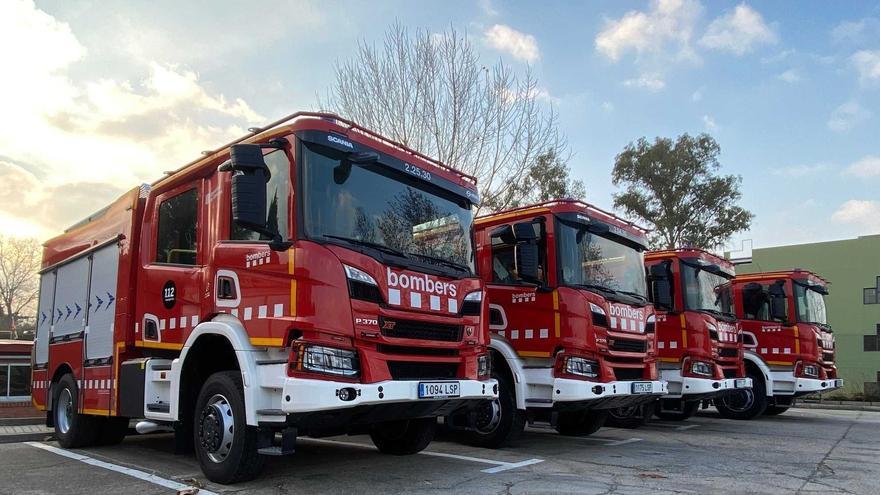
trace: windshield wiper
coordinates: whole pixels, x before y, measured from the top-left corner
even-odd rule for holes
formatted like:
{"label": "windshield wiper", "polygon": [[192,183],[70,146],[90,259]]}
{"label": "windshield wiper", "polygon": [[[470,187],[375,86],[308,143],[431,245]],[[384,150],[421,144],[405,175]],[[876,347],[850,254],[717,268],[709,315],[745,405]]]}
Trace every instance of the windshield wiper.
{"label": "windshield wiper", "polygon": [[645,301],[649,300],[648,299],[645,295],[640,294],[636,292],[628,291],[617,291],[619,292],[636,298]]}
{"label": "windshield wiper", "polygon": [[439,257],[427,255],[419,253],[413,252],[406,252],[407,255],[427,260],[432,263],[436,263],[462,271],[467,273],[471,273],[471,269],[468,266],[444,259]]}
{"label": "windshield wiper", "polygon": [[618,291],[606,286],[597,284],[571,284],[577,288],[581,288],[589,290],[592,289],[597,290],[601,292],[612,294],[616,294]]}
{"label": "windshield wiper", "polygon": [[369,247],[375,249],[404,258],[407,258],[407,254],[401,251],[378,243],[342,236],[324,234],[323,237],[333,239],[341,240],[353,244]]}

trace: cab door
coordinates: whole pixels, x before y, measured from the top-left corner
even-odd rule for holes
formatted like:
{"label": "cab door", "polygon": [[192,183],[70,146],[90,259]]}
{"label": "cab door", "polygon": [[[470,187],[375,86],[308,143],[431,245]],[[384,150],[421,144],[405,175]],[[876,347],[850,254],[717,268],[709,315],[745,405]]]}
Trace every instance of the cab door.
{"label": "cab door", "polygon": [[206,259],[205,244],[203,180],[197,179],[164,192],[152,198],[147,207],[141,245],[142,276],[139,283],[135,332],[136,345],[140,347],[179,350],[192,330],[204,315],[201,306]]}

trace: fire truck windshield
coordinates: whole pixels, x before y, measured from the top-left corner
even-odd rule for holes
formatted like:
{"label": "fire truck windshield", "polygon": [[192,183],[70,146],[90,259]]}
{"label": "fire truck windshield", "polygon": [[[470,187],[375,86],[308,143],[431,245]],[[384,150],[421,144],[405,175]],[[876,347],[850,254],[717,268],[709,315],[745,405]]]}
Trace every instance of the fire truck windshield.
{"label": "fire truck windshield", "polygon": [[733,312],[731,293],[731,284],[729,279],[721,275],[707,271],[683,262],[680,265],[682,274],[681,278],[684,291],[686,308],[697,311],[707,311],[732,316]]}
{"label": "fire truck windshield", "polygon": [[794,290],[798,319],[799,322],[808,323],[816,323],[824,325],[827,324],[826,309],[824,296],[820,293],[795,281]]}
{"label": "fire truck windshield", "polygon": [[558,254],[558,263],[562,279],[562,284],[574,286],[590,286],[609,289],[614,291],[645,298],[646,294],[646,285],[643,253],[634,247],[588,231],[585,225],[559,221],[557,234]]}
{"label": "fire truck windshield", "polygon": [[345,160],[345,154],[323,146],[303,142],[299,165],[301,169],[302,227],[307,237],[321,241],[328,239],[346,241],[351,244],[399,254],[423,264],[431,264],[450,272],[450,276],[472,275],[473,271],[473,247],[470,233],[473,215],[467,199],[403,174],[378,163],[350,163]]}

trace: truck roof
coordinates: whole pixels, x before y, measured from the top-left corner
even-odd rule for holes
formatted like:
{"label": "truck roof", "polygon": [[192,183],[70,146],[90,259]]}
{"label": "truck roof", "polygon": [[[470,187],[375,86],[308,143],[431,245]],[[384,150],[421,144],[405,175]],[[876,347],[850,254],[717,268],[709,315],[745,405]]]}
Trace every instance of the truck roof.
{"label": "truck roof", "polygon": [[750,282],[783,279],[804,280],[805,279],[817,284],[825,286],[830,285],[831,282],[817,274],[808,270],[798,268],[790,270],[763,272],[739,275],[735,279],[736,282]]}
{"label": "truck roof", "polygon": [[647,244],[647,235],[649,230],[614,214],[582,201],[574,199],[557,199],[502,211],[481,216],[475,219],[475,227],[480,228],[489,227],[501,223],[505,223],[515,219],[526,218],[547,213],[555,214],[572,212],[573,213],[583,213],[602,221],[620,228],[643,240],[643,244]]}
{"label": "truck roof", "polygon": [[697,248],[674,248],[676,249],[657,250],[646,253],[645,257],[646,261],[662,259],[680,258],[681,259],[699,259],[720,266],[723,271],[727,272],[731,275],[735,275],[735,265],[728,260],[705,250]]}

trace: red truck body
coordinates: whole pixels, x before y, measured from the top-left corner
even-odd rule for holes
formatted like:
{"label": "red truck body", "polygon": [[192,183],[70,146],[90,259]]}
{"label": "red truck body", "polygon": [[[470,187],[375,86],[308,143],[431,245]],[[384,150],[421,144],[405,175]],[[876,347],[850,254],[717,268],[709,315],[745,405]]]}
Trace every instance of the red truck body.
{"label": "red truck body", "polygon": [[[112,430],[117,418],[141,418],[185,432],[206,428],[207,418],[199,419],[197,396],[213,374],[231,370],[241,373],[243,415],[235,425],[258,431],[265,453],[271,453],[271,434],[285,430],[285,454],[296,435],[320,435],[368,430],[381,440],[376,424],[404,431],[410,423],[464,409],[496,396],[497,385],[490,379],[482,281],[473,273],[472,208],[478,197],[474,179],[334,115],[298,113],[210,153],[151,185],[136,189],[44,245],[33,377],[33,402],[52,422],[91,421],[95,430]],[[259,143],[266,173],[266,231],[255,232],[233,221],[236,194],[234,145]],[[71,376],[72,417],[54,408],[64,376]],[[244,479],[218,471],[225,462],[211,458],[205,473],[223,482]],[[217,401],[207,414],[227,406]]]}
{"label": "red truck body", "polygon": [[[476,219],[476,231],[478,271],[486,283],[490,311],[489,326],[492,332],[493,366],[500,383],[501,412],[530,420],[547,420],[563,434],[588,434],[603,424],[607,409],[641,404],[665,393],[665,385],[657,379],[653,309],[646,296],[642,253],[646,244],[645,231],[613,215],[579,201],[558,200],[492,214]],[[535,246],[538,276],[532,281],[519,276],[524,255],[520,245]],[[485,430],[482,445],[497,446],[504,442]]]}
{"label": "red truck body", "polygon": [[734,390],[751,387],[751,382],[745,375],[740,327],[734,313],[732,297],[732,280],[735,274],[733,263],[700,249],[681,248],[647,253],[645,260],[650,286],[655,290],[656,278],[663,278],[669,282],[666,304],[658,304],[656,290],[651,291],[657,313],[658,358],[661,370],[661,378],[668,382],[669,395],[662,399],[658,414],[669,419],[684,419],[695,412],[701,401],[716,399]]}
{"label": "red truck body", "polygon": [[833,390],[842,386],[843,381],[837,377],[834,338],[826,316],[824,297],[827,292],[828,282],[812,272],[796,269],[788,271],[760,273],[736,276],[733,284],[736,312],[742,328],[746,371],[756,384],[753,391],[729,396],[719,409],[745,419],[762,414],[778,414],[788,409],[797,397],[808,394]]}

